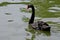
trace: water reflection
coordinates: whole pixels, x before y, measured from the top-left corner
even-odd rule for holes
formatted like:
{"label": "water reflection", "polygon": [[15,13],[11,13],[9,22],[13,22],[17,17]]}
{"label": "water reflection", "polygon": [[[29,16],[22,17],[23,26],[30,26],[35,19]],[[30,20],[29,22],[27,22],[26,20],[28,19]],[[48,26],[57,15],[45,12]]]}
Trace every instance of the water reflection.
{"label": "water reflection", "polygon": [[31,35],[27,35],[32,37],[27,39],[34,40],[36,37],[37,35],[37,37],[42,34],[44,35],[42,36],[50,36],[51,35],[50,31],[48,31],[36,30],[31,27],[31,25],[28,25],[28,29],[27,27],[26,31],[31,33]]}

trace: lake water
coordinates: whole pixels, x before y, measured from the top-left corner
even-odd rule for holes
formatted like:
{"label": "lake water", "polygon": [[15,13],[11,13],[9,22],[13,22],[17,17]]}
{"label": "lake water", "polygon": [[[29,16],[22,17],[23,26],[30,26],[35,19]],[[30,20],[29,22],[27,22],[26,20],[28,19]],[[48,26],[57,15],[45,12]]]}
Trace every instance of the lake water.
{"label": "lake water", "polygon": [[[20,12],[20,8],[22,8],[26,5],[15,5],[11,4],[13,5],[9,5],[1,7],[0,8],[0,13],[1,11],[0,15],[1,13],[0,18],[0,40],[25,40],[26,34],[24,27],[25,28],[26,27],[26,23],[23,22],[22,19],[24,16],[22,14],[24,13]],[[10,15],[7,15],[8,12]]]}
{"label": "lake water", "polygon": [[29,2],[29,0],[0,0],[0,2],[23,2],[21,1]]}
{"label": "lake water", "polygon": [[[5,6],[1,6],[0,9],[0,40],[25,40],[29,39],[33,40],[33,34],[32,33],[25,30],[28,26],[28,23],[23,21],[22,18],[25,17],[30,18],[31,14],[25,12],[21,12],[20,8],[26,8],[27,6],[28,5],[20,4],[12,4]],[[60,27],[57,27],[53,25],[51,25],[51,30],[49,34],[48,32],[48,34],[44,32],[40,32],[40,34],[39,35],[35,34],[34,33],[34,37],[35,35],[34,40],[59,40],[60,38],[60,28],[59,30]],[[60,22],[60,18],[44,18],[41,20],[46,21],[58,22],[59,23]],[[4,2],[5,1],[9,2],[13,2],[12,0],[0,0],[0,2]],[[22,1],[22,0],[15,0],[14,1],[15,2],[18,1],[16,2]],[[23,1],[28,1],[30,0],[24,0]],[[57,7],[56,9],[58,9]],[[60,9],[59,8],[59,10],[60,10]],[[51,11],[50,10],[50,12],[51,12]]]}

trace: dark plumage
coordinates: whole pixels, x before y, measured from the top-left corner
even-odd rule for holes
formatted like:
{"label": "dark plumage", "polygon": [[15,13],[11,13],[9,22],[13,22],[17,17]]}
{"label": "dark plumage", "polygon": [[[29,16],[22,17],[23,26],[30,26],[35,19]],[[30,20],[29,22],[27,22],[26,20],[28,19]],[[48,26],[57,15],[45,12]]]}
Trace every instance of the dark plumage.
{"label": "dark plumage", "polygon": [[31,8],[32,9],[32,13],[31,17],[29,21],[30,26],[31,25],[33,29],[42,30],[50,31],[50,27],[46,22],[40,21],[34,22],[35,13],[35,9],[33,5],[28,5],[27,9],[28,8]]}

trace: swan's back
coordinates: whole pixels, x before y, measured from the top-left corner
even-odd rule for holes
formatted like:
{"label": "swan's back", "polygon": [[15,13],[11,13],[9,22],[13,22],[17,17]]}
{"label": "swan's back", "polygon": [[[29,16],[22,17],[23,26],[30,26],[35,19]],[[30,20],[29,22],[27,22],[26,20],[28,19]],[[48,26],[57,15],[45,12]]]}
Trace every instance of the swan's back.
{"label": "swan's back", "polygon": [[36,21],[38,22],[33,22],[35,23],[31,24],[34,29],[43,30],[50,30],[50,26],[45,22],[41,21]]}

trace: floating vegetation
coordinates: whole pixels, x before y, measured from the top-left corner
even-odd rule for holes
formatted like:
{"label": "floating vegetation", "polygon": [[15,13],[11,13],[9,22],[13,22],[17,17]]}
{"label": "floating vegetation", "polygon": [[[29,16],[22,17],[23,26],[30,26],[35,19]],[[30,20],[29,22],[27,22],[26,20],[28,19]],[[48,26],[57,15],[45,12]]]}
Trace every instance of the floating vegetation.
{"label": "floating vegetation", "polygon": [[31,40],[27,38],[26,38],[26,40]]}
{"label": "floating vegetation", "polygon": [[[33,1],[31,0],[31,3],[37,8],[35,11],[37,17],[41,17],[41,18],[57,18],[57,17],[60,17],[60,9],[59,8],[60,8],[60,6],[58,6],[58,5],[60,5],[60,3],[59,0],[49,0],[47,1],[47,0],[34,0]],[[32,34],[32,36],[30,40],[36,40],[34,39],[36,37],[36,33],[38,37],[40,37],[38,35],[41,35],[42,34],[43,36],[40,36],[43,37],[44,36],[45,37],[45,36],[50,36],[52,34],[53,35],[53,32],[50,33],[50,32],[47,32],[48,31],[34,30],[34,29],[32,29],[32,27],[30,25],[28,25],[28,28],[26,29],[25,29],[27,32],[30,32]],[[56,29],[59,29],[59,32],[60,32],[60,24],[58,24],[58,22],[47,21],[48,24],[52,24],[52,29],[54,28],[55,30],[52,30],[52,31],[55,31]],[[48,9],[52,7],[55,7],[55,5],[57,5],[57,7],[59,7],[58,9],[59,9],[59,10],[58,10],[54,8],[54,9]],[[27,12],[25,10],[21,10],[25,12]],[[40,40],[40,38],[38,39],[37,40]],[[58,27],[55,29],[55,27]],[[58,33],[55,33],[59,35]],[[54,37],[51,37],[55,39]],[[47,39],[47,38],[49,39],[48,37],[46,38]],[[44,40],[43,38],[41,39]],[[35,34],[33,35],[33,34]],[[53,11],[52,11],[53,10]],[[49,12],[50,11],[50,12]],[[47,20],[48,20],[48,19]],[[57,37],[57,36],[56,36]]]}
{"label": "floating vegetation", "polygon": [[7,2],[2,2],[1,4],[0,2],[0,6],[5,6],[9,3]]}
{"label": "floating vegetation", "polygon": [[32,11],[31,10],[27,11],[28,10],[24,8],[20,8],[21,12],[27,12],[31,13]]}
{"label": "floating vegetation", "polygon": [[25,22],[28,22],[29,20],[29,18],[25,18],[27,17],[21,19]]}
{"label": "floating vegetation", "polygon": [[31,33],[34,34],[40,35],[42,33],[46,33],[44,34],[48,33],[47,34],[49,33],[50,35],[50,31],[46,31],[38,30],[33,29],[31,25],[28,25],[28,28],[24,30],[26,30],[26,31]]}
{"label": "floating vegetation", "polygon": [[58,26],[56,27],[60,28],[60,24],[55,24],[55,26]]}
{"label": "floating vegetation", "polygon": [[30,4],[30,2],[2,2],[1,4],[0,2],[0,6],[5,6],[9,4]]}
{"label": "floating vegetation", "polygon": [[48,22],[46,23],[53,24],[57,24],[57,22],[46,21]]}
{"label": "floating vegetation", "polygon": [[[58,17],[60,17],[60,13],[59,10],[50,10],[48,9],[52,7],[56,5],[55,4],[56,0],[54,3],[49,3],[49,1],[46,1],[42,0],[45,2],[43,2],[39,0],[38,1],[36,0],[32,0],[34,1],[30,0],[32,1],[28,4],[33,4],[36,8],[35,12],[37,17],[48,18],[55,17],[53,18]],[[21,11],[24,12],[28,12],[25,8],[22,8]],[[31,13],[31,9],[29,12],[30,13]],[[59,6],[56,7],[59,7],[60,8]],[[56,13],[56,11],[57,11],[57,12]],[[54,15],[54,13],[55,13],[55,14]],[[58,15],[55,15],[56,14]]]}
{"label": "floating vegetation", "polygon": [[51,35],[50,31],[48,31],[36,30],[31,27],[31,25],[28,25],[28,28],[25,29],[26,31],[31,33],[32,35],[32,36],[30,40],[34,40],[36,37],[37,36],[42,34],[42,33],[46,36],[50,36]]}
{"label": "floating vegetation", "polygon": [[[60,17],[60,15],[55,15],[54,13],[59,14],[60,12],[58,11],[58,12],[49,12],[48,10],[49,10],[50,7],[54,7],[56,3],[56,5],[59,5],[60,4],[60,2],[57,3],[57,1],[55,0],[53,3],[49,3],[49,1],[45,0],[42,1],[42,0],[38,0],[38,1],[37,0],[34,0],[33,1],[31,0],[31,2],[37,9],[36,9],[36,12],[35,12],[37,17],[42,17],[42,18],[51,18],[51,17],[54,17],[55,18],[55,17]],[[59,3],[59,4],[58,4]],[[57,7],[58,7],[58,6]]]}

